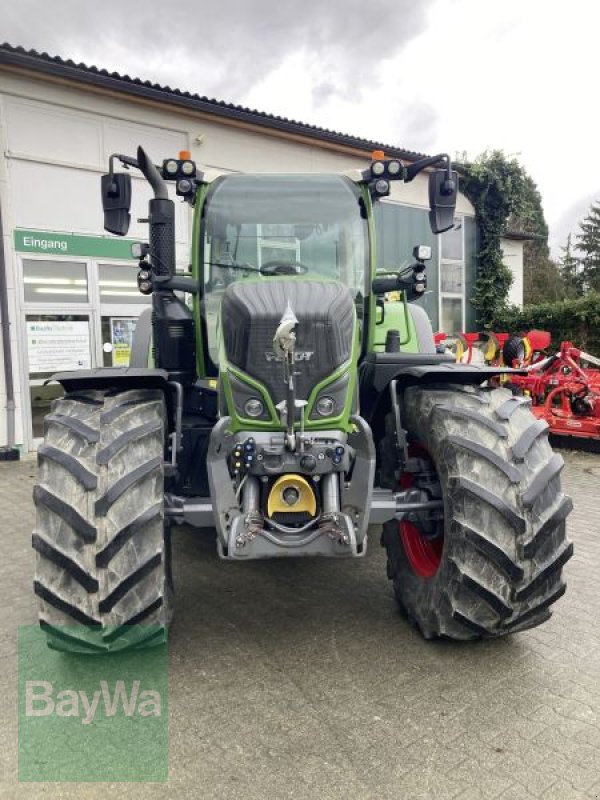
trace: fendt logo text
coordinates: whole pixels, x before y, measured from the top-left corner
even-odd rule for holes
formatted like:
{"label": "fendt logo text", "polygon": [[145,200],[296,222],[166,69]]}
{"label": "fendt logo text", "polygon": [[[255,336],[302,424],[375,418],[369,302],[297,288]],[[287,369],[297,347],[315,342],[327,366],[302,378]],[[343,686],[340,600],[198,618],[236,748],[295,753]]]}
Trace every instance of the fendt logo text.
{"label": "fendt logo text", "polygon": [[[294,351],[294,362],[310,361],[315,351]],[[279,362],[283,361],[282,357],[277,355],[272,351],[265,351],[264,355],[268,362],[278,361]]]}

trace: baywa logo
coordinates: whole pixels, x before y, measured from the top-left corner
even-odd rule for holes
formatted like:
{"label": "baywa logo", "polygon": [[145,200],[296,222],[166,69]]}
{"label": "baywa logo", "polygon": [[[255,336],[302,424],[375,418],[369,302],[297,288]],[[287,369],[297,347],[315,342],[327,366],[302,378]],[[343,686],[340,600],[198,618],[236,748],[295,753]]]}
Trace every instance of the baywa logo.
{"label": "baywa logo", "polygon": [[146,690],[140,691],[141,681],[137,680],[133,681],[128,694],[125,682],[121,680],[115,681],[112,693],[107,681],[101,680],[99,689],[89,695],[86,691],[71,689],[56,691],[54,685],[48,681],[25,681],[25,716],[30,717],[46,717],[54,714],[58,717],[78,717],[83,725],[91,725],[99,711],[103,710],[105,717],[115,717],[119,711],[129,718],[137,713],[140,717],[161,716],[162,710],[162,700],[159,692],[155,690]]}
{"label": "baywa logo", "polygon": [[[19,628],[19,780],[24,781],[141,781],[145,782],[166,781],[168,777],[168,681],[167,644],[147,649],[97,655],[60,652],[48,648],[44,632],[36,625]],[[73,626],[64,626],[63,640],[73,640]]]}
{"label": "baywa logo", "polygon": [[[297,363],[305,361],[307,362],[310,361],[315,351],[294,351],[294,361]],[[265,351],[264,355],[267,361],[271,362],[276,361],[283,361],[283,357],[275,354],[275,352],[271,351]]]}

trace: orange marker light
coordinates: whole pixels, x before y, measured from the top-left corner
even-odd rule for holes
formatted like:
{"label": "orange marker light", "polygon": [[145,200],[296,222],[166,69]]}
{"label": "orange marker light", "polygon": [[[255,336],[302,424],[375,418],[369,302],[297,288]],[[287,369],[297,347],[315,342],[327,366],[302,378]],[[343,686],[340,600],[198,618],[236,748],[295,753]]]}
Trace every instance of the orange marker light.
{"label": "orange marker light", "polygon": [[191,160],[191,152],[186,150],[183,150],[179,152],[179,159],[183,161],[187,160]]}
{"label": "orange marker light", "polygon": [[371,155],[373,161],[378,160],[383,160],[385,157],[384,151],[380,150],[374,150]]}

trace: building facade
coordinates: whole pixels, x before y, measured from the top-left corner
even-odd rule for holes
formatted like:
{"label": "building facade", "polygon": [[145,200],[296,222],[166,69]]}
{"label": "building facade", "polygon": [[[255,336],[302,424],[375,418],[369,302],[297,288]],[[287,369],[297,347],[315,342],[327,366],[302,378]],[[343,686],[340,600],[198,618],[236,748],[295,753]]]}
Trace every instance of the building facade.
{"label": "building facade", "polygon": [[[194,96],[4,45],[0,51],[0,201],[13,385],[8,398],[5,371],[0,374],[0,447],[11,437],[24,450],[33,450],[43,434],[43,418],[60,388],[43,384],[57,370],[128,364],[131,331],[140,312],[149,301],[136,290],[137,265],[130,257],[130,242],[147,239],[147,226],[138,220],[146,215],[149,187],[133,172],[132,225],[126,241],[104,234],[99,182],[112,153],[134,153],[140,143],[156,162],[187,149],[202,169],[250,172],[337,172],[364,167],[379,144]],[[435,328],[451,333],[472,329],[474,314],[468,299],[475,276],[476,227],[473,208],[464,196],[459,197],[454,230],[435,238],[429,229],[427,178],[422,174],[409,184],[393,184],[391,196],[380,205],[377,218],[379,264],[395,269],[409,263],[414,244],[431,244],[434,254],[428,268],[430,293],[422,300]],[[183,270],[189,265],[190,214],[188,205],[177,203],[177,264]],[[385,154],[413,161],[419,154],[388,147]]]}

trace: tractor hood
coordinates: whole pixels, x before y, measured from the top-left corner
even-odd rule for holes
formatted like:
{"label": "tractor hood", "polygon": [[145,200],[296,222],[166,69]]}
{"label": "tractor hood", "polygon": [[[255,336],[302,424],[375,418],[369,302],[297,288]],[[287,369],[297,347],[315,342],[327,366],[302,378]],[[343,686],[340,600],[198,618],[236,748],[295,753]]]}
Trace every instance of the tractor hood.
{"label": "tractor hood", "polygon": [[306,401],[314,386],[351,358],[355,320],[355,310],[352,296],[348,288],[337,282],[322,282],[314,280],[278,280],[272,278],[255,282],[237,282],[230,285],[224,293],[221,309],[221,316],[223,340],[228,361],[263,384],[276,405],[285,398],[286,389],[282,366],[273,349],[273,338],[284,314],[289,307],[297,319],[295,351],[297,398]]}

